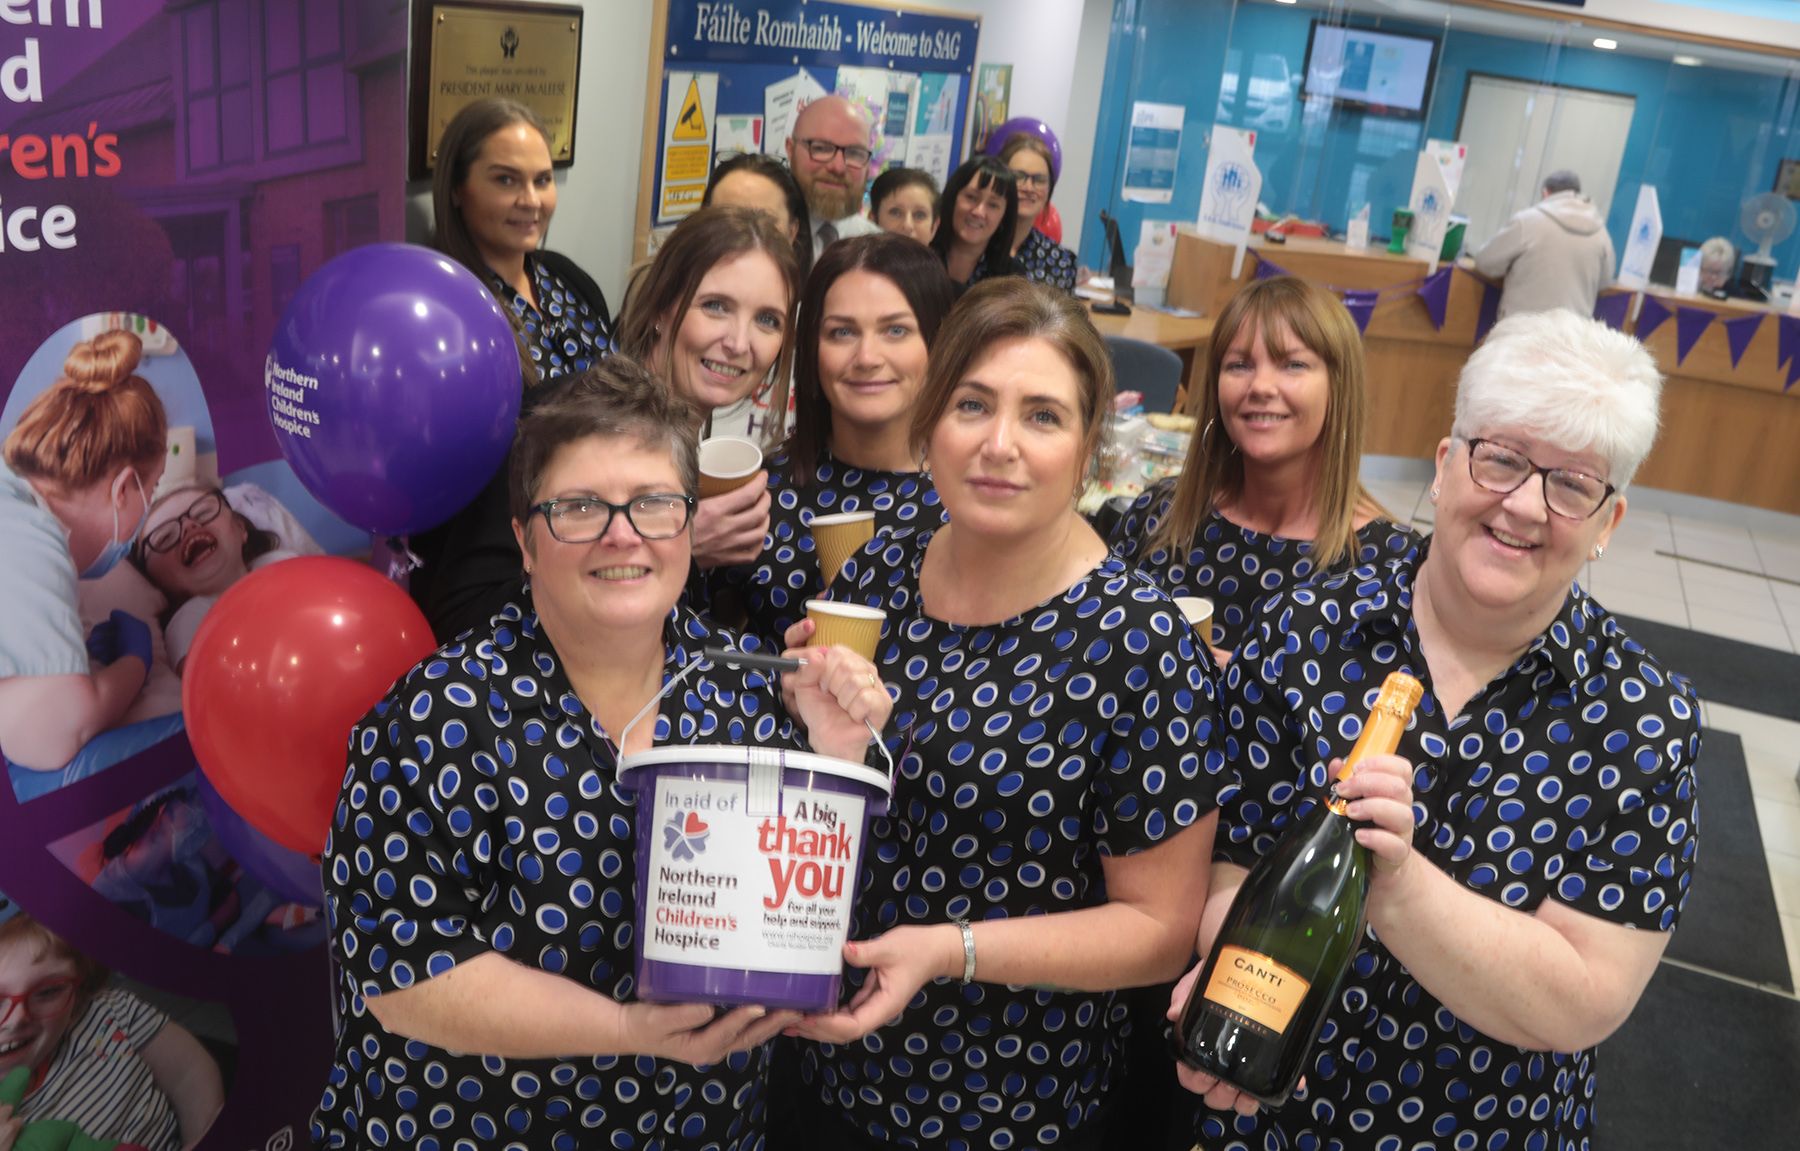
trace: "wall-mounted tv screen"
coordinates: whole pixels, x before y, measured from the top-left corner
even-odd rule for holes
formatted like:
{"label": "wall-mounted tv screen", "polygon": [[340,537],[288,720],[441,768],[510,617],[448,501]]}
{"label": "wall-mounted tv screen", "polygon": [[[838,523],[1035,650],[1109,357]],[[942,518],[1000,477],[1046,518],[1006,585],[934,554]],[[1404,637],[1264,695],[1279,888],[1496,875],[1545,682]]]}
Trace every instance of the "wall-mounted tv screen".
{"label": "wall-mounted tv screen", "polygon": [[1438,44],[1431,38],[1403,35],[1314,21],[1309,39],[1303,95],[1331,98],[1344,105],[1413,116],[1422,114],[1431,90]]}

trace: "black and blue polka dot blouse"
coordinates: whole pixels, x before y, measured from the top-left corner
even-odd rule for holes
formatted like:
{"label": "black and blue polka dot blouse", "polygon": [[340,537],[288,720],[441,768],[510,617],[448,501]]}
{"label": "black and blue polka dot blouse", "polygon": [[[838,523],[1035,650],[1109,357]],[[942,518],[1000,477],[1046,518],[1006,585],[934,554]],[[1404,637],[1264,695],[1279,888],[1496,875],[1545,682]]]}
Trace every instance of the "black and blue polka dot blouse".
{"label": "black and blue polka dot blouse", "polygon": [[[337,1052],[313,1124],[313,1142],[330,1147],[479,1148],[759,1148],[765,1119],[768,1046],[704,1069],[640,1055],[514,1060],[454,1052],[389,1033],[368,1010],[366,999],[441,975],[462,962],[492,951],[624,1002],[633,997],[635,954],[635,806],[617,785],[613,744],[575,694],[525,595],[480,630],[440,649],[408,673],[352,733],[349,766],[324,859],[327,914],[337,975]],[[756,672],[706,671],[691,676],[662,706],[655,743],[747,743],[797,747],[777,689]],[[693,613],[678,608],[667,625],[665,681],[720,635]]]}
{"label": "black and blue polka dot blouse", "polygon": [[1073,292],[1077,276],[1077,259],[1073,252],[1057,244],[1043,233],[1034,228],[1013,255],[1023,273],[1028,279]]}
{"label": "black and blue polka dot blouse", "polygon": [[[894,809],[875,820],[851,938],[867,938],[895,926],[1044,914],[1103,903],[1101,858],[1149,848],[1210,813],[1227,769],[1217,736],[1211,664],[1169,600],[1111,556],[1063,593],[1004,622],[977,627],[933,619],[919,595],[919,566],[932,533],[903,530],[850,558],[834,594],[888,611],[878,655],[883,678],[898,695],[891,727],[902,752]],[[958,1151],[1051,1146],[1090,1126],[1117,1076],[1126,1014],[1113,993],[1073,992],[946,980],[926,984],[899,1020],[851,1044],[804,1046],[801,1074],[820,1104],[877,1141]]]}
{"label": "black and blue polka dot blouse", "polygon": [[887,471],[849,467],[826,453],[816,466],[814,483],[804,488],[795,487],[793,462],[782,452],[769,462],[770,526],[762,554],[755,564],[715,569],[708,575],[703,592],[710,605],[711,597],[723,594],[735,595],[748,616],[743,629],[780,647],[787,628],[805,615],[804,603],[824,593],[810,526],[813,516],[872,510],[876,536],[886,535],[902,527],[936,527],[946,517],[928,473]]}
{"label": "black and blue polka dot blouse", "polygon": [[[1601,920],[1653,931],[1673,930],[1687,894],[1697,846],[1696,760],[1700,744],[1699,704],[1687,680],[1666,670],[1584,591],[1574,588],[1554,623],[1453,718],[1439,709],[1413,621],[1413,581],[1420,558],[1354,569],[1265,601],[1227,674],[1226,745],[1243,783],[1222,809],[1217,853],[1246,867],[1268,850],[1285,827],[1328,793],[1326,763],[1348,753],[1387,672],[1405,669],[1423,682],[1426,692],[1398,750],[1414,764],[1415,851],[1458,883],[1525,914],[1551,899]],[[1200,1108],[1198,1138],[1211,1151],[1259,1151],[1271,1147],[1586,1149],[1594,1136],[1597,1048],[1569,1053],[1529,1051],[1486,1037],[1458,1019],[1372,934],[1364,940],[1306,1071],[1306,1091],[1279,1110],[1248,1117]]]}
{"label": "black and blue polka dot blouse", "polygon": [[[1277,591],[1315,577],[1311,542],[1256,532],[1233,523],[1215,509],[1205,516],[1187,549],[1152,548],[1149,543],[1174,506],[1176,477],[1159,481],[1142,492],[1116,526],[1109,541],[1110,548],[1172,597],[1199,596],[1214,602],[1215,647],[1234,651],[1244,637],[1256,602]],[[1378,517],[1357,531],[1355,556],[1344,561],[1344,568],[1411,556],[1423,538],[1411,529]]]}
{"label": "black and blue polka dot blouse", "polygon": [[604,301],[589,301],[577,287],[551,270],[544,260],[531,256],[527,260],[537,307],[497,275],[488,276],[490,290],[517,318],[524,329],[526,347],[542,379],[574,374],[586,370],[610,352],[614,338]]}

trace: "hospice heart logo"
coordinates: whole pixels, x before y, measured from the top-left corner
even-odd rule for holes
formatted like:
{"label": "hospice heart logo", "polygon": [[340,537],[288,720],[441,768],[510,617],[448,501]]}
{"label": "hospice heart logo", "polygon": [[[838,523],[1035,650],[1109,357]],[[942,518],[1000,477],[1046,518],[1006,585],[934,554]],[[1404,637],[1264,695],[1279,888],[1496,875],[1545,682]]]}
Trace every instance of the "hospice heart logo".
{"label": "hospice heart logo", "polygon": [[678,861],[690,859],[704,852],[709,834],[709,825],[694,812],[675,813],[663,829],[665,850],[669,851],[672,859]]}

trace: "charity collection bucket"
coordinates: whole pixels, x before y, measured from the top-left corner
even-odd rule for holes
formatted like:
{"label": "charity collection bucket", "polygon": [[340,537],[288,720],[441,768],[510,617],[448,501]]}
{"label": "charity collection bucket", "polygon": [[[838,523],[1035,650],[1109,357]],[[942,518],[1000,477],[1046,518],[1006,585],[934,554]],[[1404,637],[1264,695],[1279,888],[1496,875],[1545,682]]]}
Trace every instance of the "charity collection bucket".
{"label": "charity collection bucket", "polygon": [[618,766],[620,785],[636,790],[638,903],[636,984],[639,998],[649,1001],[755,1005],[818,1012],[836,1009],[842,980],[842,958],[870,815],[885,808],[891,785],[886,774],[860,764],[805,752],[722,744],[662,748],[623,757]]}

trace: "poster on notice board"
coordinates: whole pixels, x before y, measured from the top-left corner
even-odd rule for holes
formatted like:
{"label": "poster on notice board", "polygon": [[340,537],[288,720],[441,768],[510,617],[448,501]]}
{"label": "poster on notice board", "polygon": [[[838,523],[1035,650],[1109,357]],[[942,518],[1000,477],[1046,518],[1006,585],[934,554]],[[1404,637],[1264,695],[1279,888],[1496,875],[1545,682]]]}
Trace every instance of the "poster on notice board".
{"label": "poster on notice board", "polygon": [[211,598],[247,571],[248,555],[367,554],[370,539],[324,511],[281,458],[271,427],[263,366],[279,316],[309,274],[344,249],[403,237],[407,12],[400,0],[274,4],[248,0],[85,0],[9,5],[0,51],[0,138],[8,141],[0,187],[0,553],[7,556],[0,662],[0,1001],[10,1042],[0,1052],[0,1102],[29,1123],[19,1140],[76,1129],[102,1146],[277,1151],[303,1143],[330,1064],[333,1017],[317,863],[250,830],[213,792],[194,756],[182,710],[184,656]]}
{"label": "poster on notice board", "polygon": [[[659,104],[647,126],[646,154],[652,173],[651,200],[639,210],[646,231],[674,224],[697,209],[709,171],[724,153],[742,152],[750,139],[766,154],[784,158],[795,117],[809,101],[835,92],[860,106],[874,128],[868,177],[896,164],[925,168],[942,183],[967,147],[980,23],[974,16],[820,0],[739,0],[733,3],[669,0],[664,44],[660,48]],[[758,117],[761,128],[751,129],[747,120]]]}

